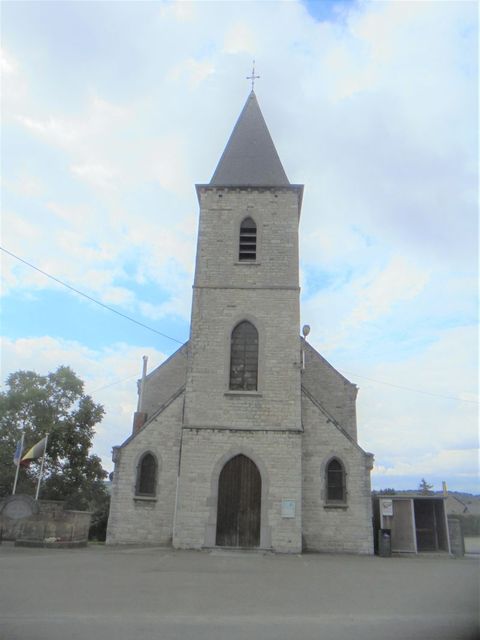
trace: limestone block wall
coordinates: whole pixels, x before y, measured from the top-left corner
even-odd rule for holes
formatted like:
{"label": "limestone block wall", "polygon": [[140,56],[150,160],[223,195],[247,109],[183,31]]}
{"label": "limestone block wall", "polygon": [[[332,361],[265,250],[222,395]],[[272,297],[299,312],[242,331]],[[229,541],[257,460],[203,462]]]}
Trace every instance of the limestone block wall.
{"label": "limestone block wall", "polygon": [[345,378],[333,367],[310,345],[302,339],[302,344],[305,351],[305,368],[302,374],[302,384],[322,405],[349,434],[353,438],[357,441],[356,405],[357,387]]}
{"label": "limestone block wall", "polygon": [[[300,347],[298,339],[299,321],[298,236],[299,195],[295,188],[274,189],[206,188],[199,188],[201,206],[194,291],[193,295],[189,363],[186,387],[185,424],[191,427],[214,427],[268,429],[300,429]],[[257,392],[229,392],[230,338],[233,329],[242,319],[254,323],[259,335],[259,375]],[[239,262],[238,255],[240,225],[245,216],[251,216],[257,224],[257,253],[255,262]]]}
{"label": "limestone block wall", "polygon": [[[191,341],[191,366],[187,378],[187,394],[185,410],[185,425],[195,427],[222,427],[264,429],[289,429],[300,428],[301,413],[300,390],[300,345],[298,337],[298,291],[273,290],[266,293],[262,290],[227,289],[194,290],[194,298]],[[258,392],[229,392],[230,350],[230,335],[235,325],[244,318],[255,324],[259,335],[259,355]]]}
{"label": "limestone block wall", "polygon": [[[176,488],[183,405],[183,393],[172,401],[157,418],[148,423],[134,436],[129,439],[118,451],[113,480],[110,512],[107,533],[107,544],[122,544],[126,543],[147,544],[171,544],[172,536]],[[135,492],[137,465],[142,455],[148,451],[154,454],[158,462],[157,486],[155,498],[136,497]]]}
{"label": "limestone block wall", "polygon": [[[195,276],[195,286],[240,287],[298,287],[299,279],[298,231],[299,217],[299,196],[295,189],[283,188],[264,189],[256,188],[245,189],[235,188],[202,188],[200,192],[200,213]],[[257,226],[257,258],[255,263],[238,262],[238,248],[240,224],[246,216],[252,217]]]}
{"label": "limestone block wall", "polygon": [[157,409],[165,403],[179,388],[185,384],[187,364],[187,359],[188,341],[158,367],[149,373],[146,378],[142,404],[140,411],[147,414],[147,419],[153,415]]}
{"label": "limestone block wall", "polygon": [[[243,454],[252,459],[260,471],[262,482],[261,526],[260,547],[282,552],[300,552],[302,520],[301,507],[301,434],[284,432],[257,432],[204,429],[185,429],[183,437],[180,481],[174,540],[174,546],[180,548],[199,548],[215,546],[218,491],[218,478],[225,463],[236,455]],[[282,518],[282,500],[295,500],[296,510],[294,518]]]}
{"label": "limestone block wall", "polygon": [[[373,554],[373,537],[370,480],[370,472],[373,461],[371,454],[367,454],[333,425],[315,404],[304,395],[302,401],[304,433],[303,438],[303,526],[304,548],[308,550],[327,552]],[[333,456],[338,457],[345,465],[347,496],[345,507],[329,507],[326,502],[326,489],[325,466]]]}

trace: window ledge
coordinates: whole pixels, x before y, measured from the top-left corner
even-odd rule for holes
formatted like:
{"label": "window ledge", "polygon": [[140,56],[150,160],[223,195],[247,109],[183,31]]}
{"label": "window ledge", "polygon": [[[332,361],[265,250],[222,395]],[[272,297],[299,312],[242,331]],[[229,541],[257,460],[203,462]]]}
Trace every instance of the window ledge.
{"label": "window ledge", "polygon": [[257,391],[239,390],[238,391],[234,390],[229,390],[224,393],[225,396],[239,396],[258,397],[262,397],[263,394]]}
{"label": "window ledge", "polygon": [[238,265],[242,265],[259,266],[262,264],[261,262],[252,260],[245,260],[243,261],[237,261],[233,264]]}
{"label": "window ledge", "polygon": [[324,504],[323,508],[327,510],[336,510],[334,509],[341,510],[346,510],[348,509],[348,505],[344,503],[337,503],[339,504],[331,503],[326,503],[328,504]]}
{"label": "window ledge", "polygon": [[153,502],[157,501],[157,497],[155,496],[149,496],[135,495],[134,498],[135,501],[142,501]]}

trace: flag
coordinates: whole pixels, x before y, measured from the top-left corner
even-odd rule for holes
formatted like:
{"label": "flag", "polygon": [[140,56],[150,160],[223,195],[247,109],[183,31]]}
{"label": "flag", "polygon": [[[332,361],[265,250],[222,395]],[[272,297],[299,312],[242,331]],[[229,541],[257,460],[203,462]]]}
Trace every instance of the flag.
{"label": "flag", "polygon": [[46,444],[47,440],[47,436],[46,436],[37,443],[29,450],[27,452],[22,458],[20,464],[23,465],[28,465],[31,461],[39,458],[43,456],[45,452]]}
{"label": "flag", "polygon": [[15,465],[18,465],[20,461],[22,453],[23,446],[22,445],[22,439],[17,442],[13,460]]}

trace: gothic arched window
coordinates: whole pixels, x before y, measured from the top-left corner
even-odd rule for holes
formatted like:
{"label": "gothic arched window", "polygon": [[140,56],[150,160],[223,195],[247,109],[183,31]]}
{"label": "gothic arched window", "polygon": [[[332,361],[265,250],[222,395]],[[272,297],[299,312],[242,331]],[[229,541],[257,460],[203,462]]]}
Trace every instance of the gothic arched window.
{"label": "gothic arched window", "polygon": [[229,388],[232,390],[257,390],[258,366],[258,332],[254,325],[247,321],[241,321],[233,330],[231,336],[230,380]]}
{"label": "gothic arched window", "polygon": [[247,217],[242,222],[240,226],[239,247],[239,261],[256,261],[257,230],[257,227],[254,221],[251,217]]}
{"label": "gothic arched window", "polygon": [[153,454],[147,452],[140,459],[137,469],[136,494],[140,496],[155,496],[156,492],[157,466],[157,462]]}
{"label": "gothic arched window", "polygon": [[333,458],[328,464],[326,470],[326,484],[327,490],[326,492],[327,502],[346,502],[346,493],[345,470],[343,464],[337,458]]}

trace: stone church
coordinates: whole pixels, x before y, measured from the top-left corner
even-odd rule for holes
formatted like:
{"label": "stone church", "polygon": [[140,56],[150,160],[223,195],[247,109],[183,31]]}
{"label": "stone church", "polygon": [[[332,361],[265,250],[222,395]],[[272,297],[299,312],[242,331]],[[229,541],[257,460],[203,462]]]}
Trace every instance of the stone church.
{"label": "stone church", "polygon": [[293,553],[307,550],[373,554],[370,483],[373,456],[357,445],[356,408],[357,387],[341,375],[299,334],[300,310],[298,231],[304,185],[289,183],[252,89],[209,184],[196,185],[200,214],[192,306],[190,339],[160,366],[142,378],[132,436],[112,451],[115,465],[107,543],[170,544],[177,548],[200,549],[218,547],[254,548]]}

